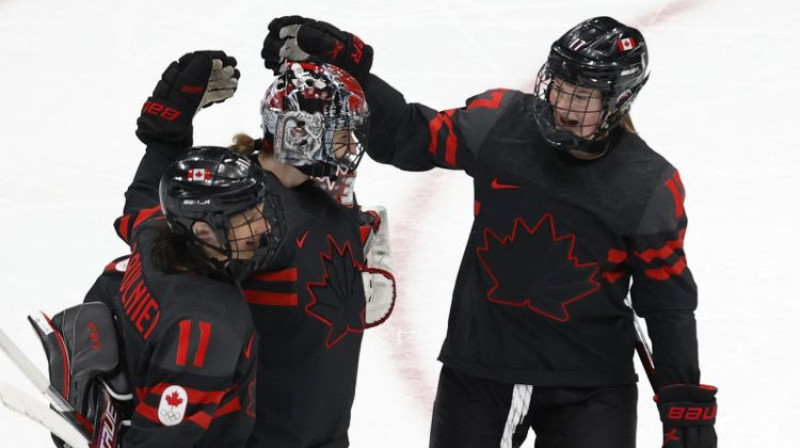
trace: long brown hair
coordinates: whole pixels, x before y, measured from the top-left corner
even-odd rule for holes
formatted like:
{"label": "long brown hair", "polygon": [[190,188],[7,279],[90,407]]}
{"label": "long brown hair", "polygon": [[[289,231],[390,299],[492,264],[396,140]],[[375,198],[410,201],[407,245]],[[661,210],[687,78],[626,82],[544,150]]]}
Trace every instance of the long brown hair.
{"label": "long brown hair", "polygon": [[626,131],[632,134],[636,134],[637,132],[631,118],[630,113],[626,113],[621,119],[620,124],[621,127]]}
{"label": "long brown hair", "polygon": [[247,134],[243,133],[237,133],[232,140],[232,144],[227,148],[244,157],[248,157],[252,155],[256,150],[255,146],[256,142],[252,137]]}
{"label": "long brown hair", "polygon": [[158,232],[152,243],[151,255],[155,268],[168,274],[190,271],[203,276],[212,277],[218,277],[224,269],[223,265],[207,256],[197,240],[184,232],[173,232],[164,220],[159,225]]}

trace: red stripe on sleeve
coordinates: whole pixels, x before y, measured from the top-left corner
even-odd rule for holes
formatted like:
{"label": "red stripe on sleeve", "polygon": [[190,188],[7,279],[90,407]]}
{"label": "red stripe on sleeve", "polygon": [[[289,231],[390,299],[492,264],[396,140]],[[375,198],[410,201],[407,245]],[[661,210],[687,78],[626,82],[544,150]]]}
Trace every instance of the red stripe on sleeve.
{"label": "red stripe on sleeve", "polygon": [[179,321],[180,330],[179,328],[179,338],[176,359],[176,364],[180,366],[185,366],[188,354],[191,331],[191,321],[187,320]]}
{"label": "red stripe on sleeve", "polygon": [[200,330],[200,343],[193,361],[193,365],[196,367],[203,367],[205,358],[206,355],[212,327],[210,323],[206,322],[199,322]]}
{"label": "red stripe on sleeve", "polygon": [[651,269],[645,270],[646,276],[650,278],[655,280],[664,281],[668,279],[672,276],[677,276],[682,274],[685,269],[687,265],[685,257],[681,257],[676,263],[670,266],[666,266],[658,269]]}
{"label": "red stripe on sleeve", "polygon": [[439,131],[444,123],[442,116],[442,114],[437,114],[429,123],[430,137],[430,141],[428,151],[434,156],[436,155],[438,147],[438,135]]}
{"label": "red stripe on sleeve", "polygon": [[242,408],[240,400],[237,396],[224,405],[220,406],[213,414],[212,418],[216,419],[217,418],[231,413],[240,411]]}
{"label": "red stripe on sleeve", "polygon": [[148,209],[144,209],[139,211],[136,219],[131,229],[132,232],[143,222],[149,218],[154,214],[161,210],[161,205],[156,206]]}
{"label": "red stripe on sleeve", "polygon": [[269,282],[292,282],[297,281],[298,277],[298,272],[297,268],[290,268],[282,270],[273,272],[258,273],[252,276],[251,279]]}
{"label": "red stripe on sleeve", "polygon": [[161,424],[161,423],[158,417],[158,412],[156,408],[147,404],[141,401],[135,408],[135,412],[143,417],[156,423]]}
{"label": "red stripe on sleeve", "polygon": [[448,134],[446,143],[445,162],[454,167],[456,166],[456,153],[458,145],[458,140],[454,131],[454,126],[451,118],[455,110],[450,110],[445,112],[445,121],[448,127]]}
{"label": "red stripe on sleeve", "polygon": [[494,109],[498,108],[502,99],[508,90],[509,89],[497,89],[491,92],[491,97],[488,99],[477,99],[473,101],[467,106],[466,110],[469,110],[480,107]]}
{"label": "red stripe on sleeve", "polygon": [[649,249],[642,252],[634,251],[634,254],[645,262],[650,264],[655,258],[666,259],[673,255],[674,251],[682,248],[683,246],[686,229],[684,228],[679,231],[677,239],[668,241],[661,248],[655,249]]}
{"label": "red stripe on sleeve", "polygon": [[[189,404],[219,404],[227,393],[231,391],[233,387],[220,391],[207,391],[180,386],[186,391]],[[143,402],[149,394],[158,395],[162,394],[165,389],[175,384],[169,383],[159,383],[152,387],[136,388],[136,394],[139,401]]]}
{"label": "red stripe on sleeve", "polygon": [[623,272],[606,272],[604,273],[603,274],[603,278],[607,280],[610,283],[615,283],[625,276],[626,274]]}
{"label": "red stripe on sleeve", "polygon": [[624,262],[627,258],[627,252],[622,250],[611,248],[613,249],[609,249],[607,258],[609,262],[614,263],[620,263]]}
{"label": "red stripe on sleeve", "polygon": [[208,429],[213,418],[209,414],[205,412],[198,412],[188,417],[187,416],[186,420],[196,424],[204,429]]}
{"label": "red stripe on sleeve", "polygon": [[130,215],[127,214],[120,218],[118,226],[118,230],[120,235],[124,241],[129,242],[129,230],[128,226],[129,226]]}
{"label": "red stripe on sleeve", "polygon": [[245,290],[246,301],[251,304],[260,305],[285,306],[297,306],[298,302],[298,293],[283,293],[249,290]]}

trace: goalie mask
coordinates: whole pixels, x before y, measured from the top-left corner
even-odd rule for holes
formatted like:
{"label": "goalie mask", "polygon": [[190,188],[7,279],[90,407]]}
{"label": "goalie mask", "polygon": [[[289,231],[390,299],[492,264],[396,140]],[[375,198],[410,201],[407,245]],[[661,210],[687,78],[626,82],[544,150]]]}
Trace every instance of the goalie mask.
{"label": "goalie mask", "polygon": [[[162,177],[159,188],[161,207],[172,232],[187,236],[204,246],[212,248],[224,256],[226,260],[247,260],[277,247],[282,231],[281,209],[277,195],[268,191],[263,171],[249,160],[221,147],[199,147],[191,150],[168,168]],[[214,235],[203,235],[204,230],[210,230]],[[205,224],[201,232],[196,226],[200,223]]]}
{"label": "goalie mask", "polygon": [[541,134],[549,144],[560,150],[575,150],[597,154],[605,152],[608,133],[614,129],[628,112],[639,91],[648,78],[648,54],[644,39],[640,32],[634,28],[626,26],[609,17],[597,17],[583,22],[566,33],[552,45],[548,60],[539,71],[534,89],[535,100],[534,115]]}
{"label": "goalie mask", "polygon": [[332,178],[354,172],[360,162],[367,144],[367,121],[369,113],[363,89],[354,78],[339,68],[326,64],[319,65],[303,62],[288,62],[288,69],[269,86],[261,103],[262,129],[266,138],[272,141],[276,160],[296,167],[310,176]]}

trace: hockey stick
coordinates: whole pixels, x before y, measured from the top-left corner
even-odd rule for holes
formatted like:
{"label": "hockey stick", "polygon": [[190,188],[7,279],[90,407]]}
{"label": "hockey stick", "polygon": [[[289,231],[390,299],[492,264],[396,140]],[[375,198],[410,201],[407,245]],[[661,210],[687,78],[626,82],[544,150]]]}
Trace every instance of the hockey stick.
{"label": "hockey stick", "polygon": [[630,297],[626,297],[625,304],[631,309],[633,321],[635,329],[636,339],[636,350],[643,367],[653,390],[656,394],[655,377],[655,368],[652,356],[652,352],[640,323],[638,317],[633,309]]}
{"label": "hockey stick", "polygon": [[47,406],[30,395],[5,382],[0,382],[0,401],[9,409],[19,413],[27,417],[36,422],[73,448],[88,448],[89,444],[84,435],[70,424],[59,414]]}
{"label": "hockey stick", "polygon": [[48,380],[19,348],[7,335],[1,328],[0,331],[0,347],[25,376],[30,380],[36,389],[46,397],[53,407],[54,411],[81,433],[87,441],[91,439],[93,429],[91,425],[85,417],[73,408],[71,404],[52,386]]}

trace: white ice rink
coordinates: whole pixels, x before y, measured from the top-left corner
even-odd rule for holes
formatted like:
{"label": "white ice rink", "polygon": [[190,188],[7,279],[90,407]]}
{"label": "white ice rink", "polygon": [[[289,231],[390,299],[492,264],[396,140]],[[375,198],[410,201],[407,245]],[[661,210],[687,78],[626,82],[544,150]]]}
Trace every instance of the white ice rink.
{"label": "white ice rink", "polygon": [[[607,14],[643,30],[651,52],[652,75],[633,109],[634,122],[646,141],[679,168],[686,188],[690,226],[686,241],[688,260],[700,289],[700,306],[697,312],[703,381],[720,387],[717,429],[722,447],[799,447],[796,434],[800,416],[797,367],[800,362],[800,261],[800,147],[794,126],[800,121],[800,61],[797,40],[800,6],[791,0],[560,0],[376,0],[236,1],[0,0],[0,325],[45,369],[44,355],[24,316],[38,308],[52,313],[79,301],[107,262],[128,250],[111,228],[144,147],[134,137],[135,118],[168,62],[193,49],[223,49],[238,58],[242,76],[236,97],[200,113],[195,122],[197,144],[226,144],[236,131],[259,132],[258,101],[271,78],[258,55],[270,18],[293,13],[321,18],[358,34],[377,51],[373,70],[412,99],[441,109],[459,106],[469,96],[495,86],[529,90],[552,41],[583,18]],[[462,172],[407,173],[366,161],[356,185],[361,203],[388,206],[399,291],[394,317],[365,335],[350,435],[353,447],[427,447],[430,413],[439,367],[436,357],[445,332],[451,291],[472,217],[471,182]],[[52,447],[46,431],[0,407],[0,447]],[[646,381],[640,382],[639,447],[660,447],[660,423]],[[4,356],[0,356],[0,379],[31,388]]]}

